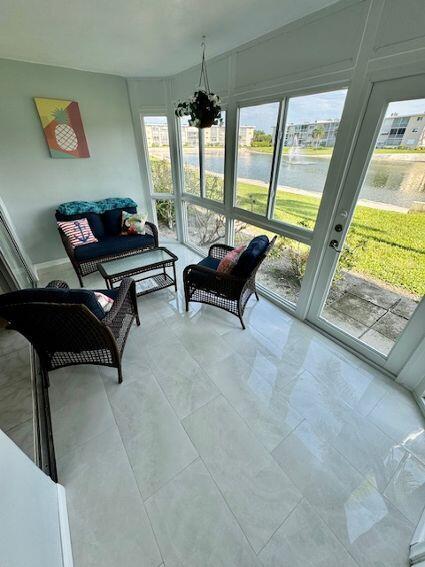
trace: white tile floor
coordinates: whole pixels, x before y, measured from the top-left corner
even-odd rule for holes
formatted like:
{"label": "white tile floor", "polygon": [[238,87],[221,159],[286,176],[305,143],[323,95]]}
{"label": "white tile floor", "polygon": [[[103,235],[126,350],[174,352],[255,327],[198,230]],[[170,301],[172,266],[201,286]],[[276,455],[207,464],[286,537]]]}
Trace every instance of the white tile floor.
{"label": "white tile floor", "polygon": [[[132,329],[124,358],[124,383],[118,386],[115,370],[91,367],[69,368],[51,373],[51,405],[60,479],[67,491],[75,567],[161,567],[242,567],[353,566],[407,567],[409,543],[425,502],[425,440],[423,419],[410,394],[355,357],[262,298],[258,304],[253,298],[246,313],[247,331],[240,330],[238,319],[220,310],[194,304],[186,315],[182,298],[181,270],[196,258],[187,248],[174,244],[169,246],[178,254],[179,294],[168,290],[139,299],[142,327]],[[60,277],[76,287],[76,280],[71,270],[60,267],[41,274],[45,281]],[[87,287],[103,287],[97,276],[89,277]]]}

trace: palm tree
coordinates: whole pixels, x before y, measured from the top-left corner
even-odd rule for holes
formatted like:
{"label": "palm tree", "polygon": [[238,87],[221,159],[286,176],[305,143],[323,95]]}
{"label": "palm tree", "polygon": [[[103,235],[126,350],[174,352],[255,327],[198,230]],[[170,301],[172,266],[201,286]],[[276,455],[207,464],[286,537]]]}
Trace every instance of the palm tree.
{"label": "palm tree", "polygon": [[312,132],[312,137],[316,142],[316,149],[319,145],[320,140],[324,138],[325,136],[325,128],[321,125],[317,125]]}

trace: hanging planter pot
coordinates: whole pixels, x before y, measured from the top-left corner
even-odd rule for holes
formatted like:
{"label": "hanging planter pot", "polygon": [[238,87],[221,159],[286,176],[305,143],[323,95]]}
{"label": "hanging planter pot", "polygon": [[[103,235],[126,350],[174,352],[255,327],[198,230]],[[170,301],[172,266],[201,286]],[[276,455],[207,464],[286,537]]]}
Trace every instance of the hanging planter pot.
{"label": "hanging planter pot", "polygon": [[220,100],[218,96],[211,92],[207,74],[205,56],[205,43],[203,40],[202,44],[203,50],[200,79],[198,88],[192,97],[186,101],[178,103],[175,111],[176,117],[190,116],[189,125],[202,129],[217,125],[222,124]]}

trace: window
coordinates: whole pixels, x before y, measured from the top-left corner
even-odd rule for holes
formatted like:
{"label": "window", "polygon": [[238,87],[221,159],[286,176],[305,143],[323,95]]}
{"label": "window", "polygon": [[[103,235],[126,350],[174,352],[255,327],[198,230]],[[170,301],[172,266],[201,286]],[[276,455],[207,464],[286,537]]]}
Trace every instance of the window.
{"label": "window", "polygon": [[210,128],[200,129],[189,126],[188,118],[181,118],[180,125],[183,163],[184,185],[184,192],[222,202],[224,197],[224,166],[225,144],[225,112],[222,112],[223,124],[219,125],[214,125]]}
{"label": "window", "polygon": [[222,115],[223,122],[222,125],[213,125],[211,128],[203,129],[204,139],[204,150],[203,155],[204,177],[205,188],[204,195],[206,198],[222,202],[224,198],[224,174],[225,152],[225,113],[223,110]]}
{"label": "window", "polygon": [[174,193],[172,176],[167,118],[164,116],[143,116],[143,122],[147,146],[147,150],[150,167],[151,182],[152,184],[151,191],[154,193]]}
{"label": "window", "polygon": [[275,139],[279,109],[279,102],[241,108],[239,114],[237,170],[236,205],[237,207],[263,215],[266,215]]}
{"label": "window", "polygon": [[176,231],[176,225],[175,200],[163,200],[159,199],[154,201],[156,210],[158,229],[161,241],[165,239],[177,240]]}
{"label": "window", "polygon": [[[299,296],[303,277],[310,250],[309,246],[295,240],[282,236],[278,236],[274,246],[258,271],[256,281],[275,294],[295,305]],[[255,236],[266,233],[269,238],[273,238],[274,234],[267,232],[260,228],[239,221],[235,221],[235,232],[234,236],[236,245],[246,244]]]}
{"label": "window", "polygon": [[287,113],[284,140],[284,146],[282,150],[273,215],[273,219],[312,229],[314,228],[317,215],[329,168],[330,162],[345,101],[347,90],[335,91],[291,98],[287,101]]}
{"label": "window", "polygon": [[187,117],[180,118],[180,126],[182,153],[184,183],[183,187],[183,191],[195,195],[200,196],[200,162],[199,155],[200,151],[199,140],[199,129],[194,127],[189,126]]}
{"label": "window", "polygon": [[207,255],[210,245],[220,242],[224,244],[225,238],[225,217],[210,210],[202,206],[186,203],[187,235],[187,242]]}

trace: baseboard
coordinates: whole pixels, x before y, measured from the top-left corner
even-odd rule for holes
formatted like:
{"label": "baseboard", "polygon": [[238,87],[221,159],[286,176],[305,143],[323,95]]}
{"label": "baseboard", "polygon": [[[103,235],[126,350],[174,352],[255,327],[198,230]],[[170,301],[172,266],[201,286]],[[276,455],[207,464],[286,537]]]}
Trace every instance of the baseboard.
{"label": "baseboard", "polygon": [[71,265],[69,258],[65,257],[57,259],[36,264],[35,263],[34,267],[37,273],[41,270],[43,270],[52,267],[64,264],[68,264]]}
{"label": "baseboard", "polygon": [[73,567],[73,561],[71,541],[68,517],[67,508],[65,488],[61,485],[57,483],[58,499],[59,520],[61,540],[63,563],[63,567]]}

